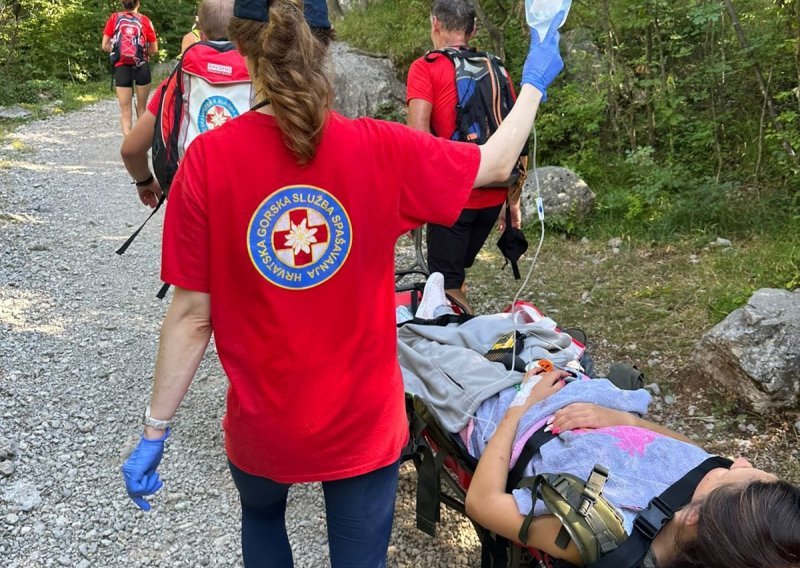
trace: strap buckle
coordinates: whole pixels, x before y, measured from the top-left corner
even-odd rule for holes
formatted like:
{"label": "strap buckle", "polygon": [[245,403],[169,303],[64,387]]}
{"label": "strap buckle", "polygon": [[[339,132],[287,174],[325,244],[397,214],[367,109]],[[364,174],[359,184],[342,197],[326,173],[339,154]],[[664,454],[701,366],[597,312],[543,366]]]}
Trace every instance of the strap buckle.
{"label": "strap buckle", "polygon": [[639,512],[633,523],[635,529],[640,531],[651,542],[667,522],[673,518],[675,511],[656,495],[650,502],[647,508]]}
{"label": "strap buckle", "polygon": [[581,502],[576,512],[584,518],[601,495],[609,475],[609,470],[601,465],[596,463],[588,479],[581,496]]}

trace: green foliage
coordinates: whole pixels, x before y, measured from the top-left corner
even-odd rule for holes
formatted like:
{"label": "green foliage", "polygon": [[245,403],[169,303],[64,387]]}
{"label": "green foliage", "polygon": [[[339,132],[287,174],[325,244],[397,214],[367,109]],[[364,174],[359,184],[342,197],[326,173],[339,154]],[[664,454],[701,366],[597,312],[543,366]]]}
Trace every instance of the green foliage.
{"label": "green foliage", "polygon": [[[100,50],[103,28],[110,14],[121,9],[120,2],[108,0],[15,0],[11,2],[0,2],[0,105],[23,102],[34,103],[41,87],[45,97],[60,98],[65,83],[82,84],[108,76],[108,56]],[[159,39],[161,51],[165,57],[174,57],[179,52],[181,36],[191,29],[196,5],[196,0],[145,0],[140,10],[151,18]]]}
{"label": "green foliage", "polygon": [[[639,234],[646,238],[667,239],[675,232],[688,234],[722,232],[730,235],[774,230],[763,219],[784,223],[800,214],[800,161],[787,155],[787,144],[800,154],[800,26],[798,0],[776,3],[771,0],[738,0],[733,4],[749,49],[743,49],[730,14],[721,0],[620,0],[574,4],[560,41],[567,68],[550,88],[537,121],[538,163],[562,165],[576,170],[596,192],[600,206],[594,230],[603,233]],[[372,0],[365,11],[348,15],[339,27],[341,38],[371,50],[390,53],[402,69],[429,48],[428,1]],[[479,2],[499,34],[511,74],[517,78],[527,51],[527,36],[521,16],[522,0],[484,0]],[[765,98],[756,79],[756,63],[776,108],[777,118],[772,122]],[[492,48],[499,37],[488,33],[485,21],[474,44]]]}
{"label": "green foliage", "polygon": [[713,283],[702,291],[701,301],[707,306],[713,322],[721,320],[733,310],[743,305],[756,290],[767,287],[794,290],[800,288],[800,221],[794,220],[778,226],[769,237],[760,237],[740,247],[734,242],[734,249],[720,249],[713,260],[710,270],[717,277]]}
{"label": "green foliage", "polygon": [[350,11],[346,18],[335,23],[338,36],[346,41],[352,41],[360,48],[370,52],[388,55],[399,69],[407,70],[413,60],[432,48],[430,44],[429,24],[430,4],[429,0],[406,0],[402,2],[383,1],[371,3],[367,9]]}

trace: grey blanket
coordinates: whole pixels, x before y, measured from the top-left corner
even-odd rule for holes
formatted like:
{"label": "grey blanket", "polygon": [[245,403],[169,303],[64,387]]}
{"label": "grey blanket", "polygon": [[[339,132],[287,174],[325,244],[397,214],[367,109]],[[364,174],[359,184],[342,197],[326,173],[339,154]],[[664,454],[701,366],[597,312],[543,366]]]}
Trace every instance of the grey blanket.
{"label": "grey blanket", "polygon": [[406,392],[417,395],[425,401],[448,432],[458,432],[466,426],[482,402],[506,388],[521,382],[522,373],[506,370],[501,363],[491,362],[484,357],[498,339],[514,329],[525,335],[524,347],[518,355],[524,362],[546,358],[561,366],[572,360],[578,359],[581,354],[568,334],[556,331],[556,323],[548,318],[532,324],[513,323],[510,314],[492,314],[474,318],[460,325],[438,326],[408,324],[398,329],[398,353]]}

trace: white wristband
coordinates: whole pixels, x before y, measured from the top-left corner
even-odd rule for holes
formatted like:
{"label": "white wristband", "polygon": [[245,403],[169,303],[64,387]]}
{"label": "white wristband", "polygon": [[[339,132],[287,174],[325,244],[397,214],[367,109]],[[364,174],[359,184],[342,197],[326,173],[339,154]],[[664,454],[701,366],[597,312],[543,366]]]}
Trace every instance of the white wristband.
{"label": "white wristband", "polygon": [[167,430],[171,425],[171,420],[162,420],[151,417],[150,413],[151,411],[149,404],[146,408],[143,420],[143,425],[151,427],[158,430]]}

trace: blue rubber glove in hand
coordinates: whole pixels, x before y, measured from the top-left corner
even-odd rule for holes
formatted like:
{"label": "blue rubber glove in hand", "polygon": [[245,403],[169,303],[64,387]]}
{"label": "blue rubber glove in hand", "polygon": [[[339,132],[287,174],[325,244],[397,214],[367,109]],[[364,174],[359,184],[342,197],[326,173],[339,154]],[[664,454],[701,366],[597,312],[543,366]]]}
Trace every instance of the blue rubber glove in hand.
{"label": "blue rubber glove in hand", "polygon": [[537,88],[542,94],[542,101],[547,101],[546,89],[564,67],[559,48],[560,35],[557,29],[565,17],[564,11],[559,11],[551,23],[545,38],[541,41],[535,29],[531,28],[531,36],[529,53],[524,64],[521,84],[529,84]]}
{"label": "blue rubber glove in hand", "polygon": [[170,433],[168,428],[161,438],[153,440],[147,439],[142,436],[138,444],[122,466],[121,470],[124,479],[128,494],[137,506],[146,511],[150,511],[151,505],[143,498],[157,492],[163,485],[156,470],[162,458],[164,450],[164,443]]}

